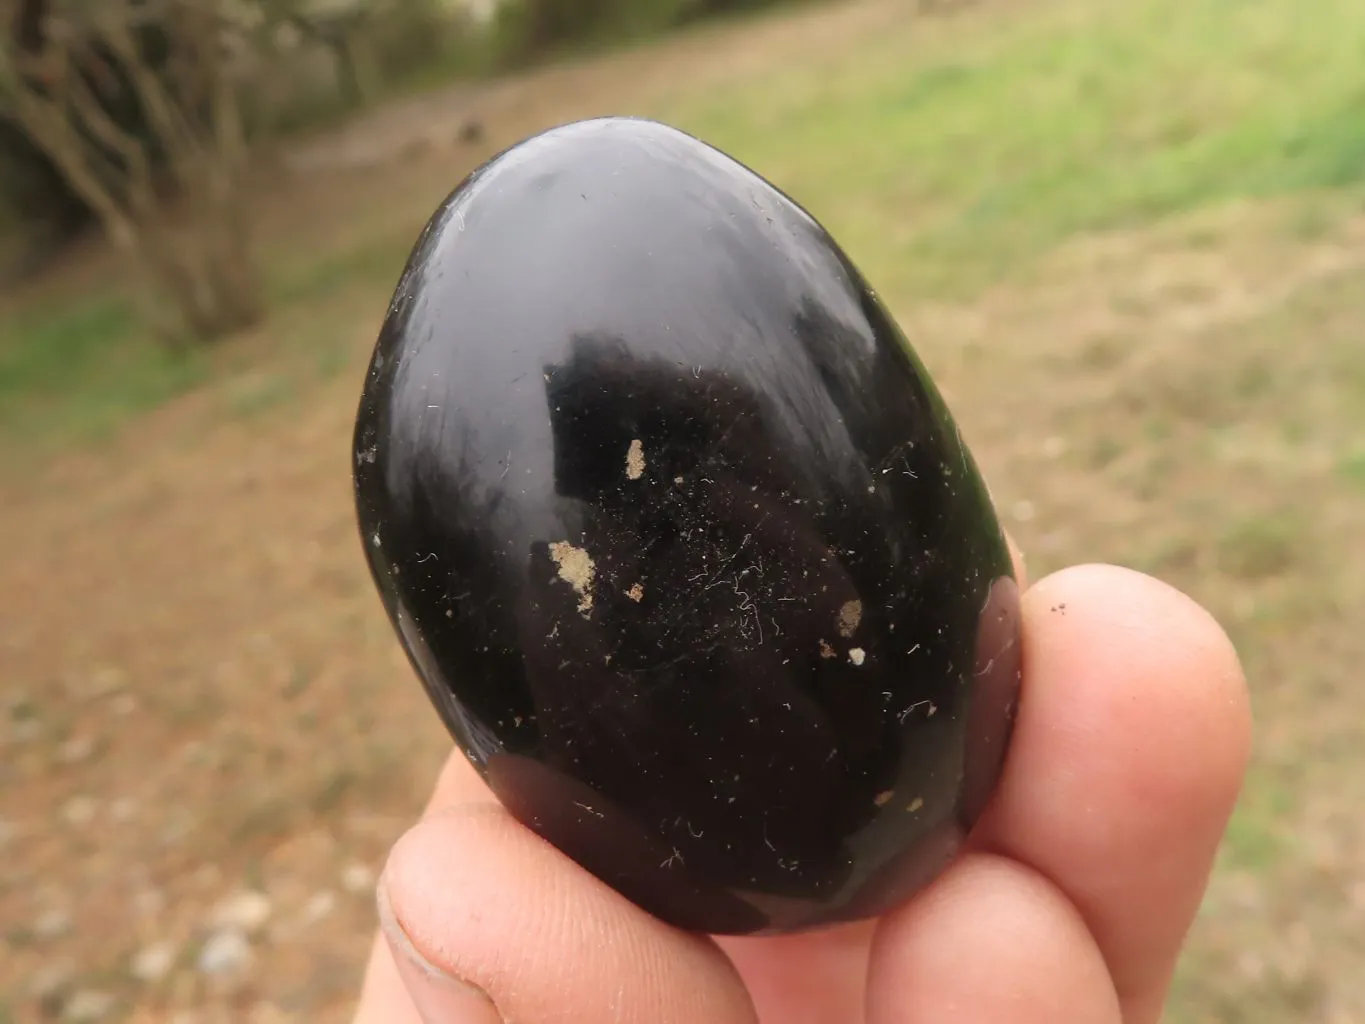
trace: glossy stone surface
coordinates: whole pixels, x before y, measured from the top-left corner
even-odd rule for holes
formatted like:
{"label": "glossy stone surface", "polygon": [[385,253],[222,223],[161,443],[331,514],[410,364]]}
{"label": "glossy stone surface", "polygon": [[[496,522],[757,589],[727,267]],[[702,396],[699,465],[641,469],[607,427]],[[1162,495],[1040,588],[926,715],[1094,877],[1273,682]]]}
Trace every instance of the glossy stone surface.
{"label": "glossy stone surface", "polygon": [[457,741],[514,816],[640,905],[677,926],[713,933],[785,932],[878,913],[932,879],[947,864],[995,785],[1008,739],[1019,682],[1017,586],[992,504],[947,409],[906,340],[837,245],[809,215],[752,172],[692,138],[652,122],[609,118],[560,128],[516,146],[465,180],[430,221],[398,286],[365,383],[354,439],[356,495],[364,547],[386,608],[427,691]]}

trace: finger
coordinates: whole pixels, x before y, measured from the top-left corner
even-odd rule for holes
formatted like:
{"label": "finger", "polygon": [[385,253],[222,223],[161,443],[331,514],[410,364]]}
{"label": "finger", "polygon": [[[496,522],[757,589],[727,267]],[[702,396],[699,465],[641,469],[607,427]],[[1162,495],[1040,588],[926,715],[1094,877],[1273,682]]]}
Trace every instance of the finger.
{"label": "finger", "polygon": [[1108,963],[1128,1024],[1158,1020],[1181,943],[1199,904],[1217,847],[1239,790],[1249,753],[1250,719],[1243,675],[1228,639],[1209,615],[1184,595],[1149,577],[1113,567],[1088,566],[1066,570],[1038,582],[1023,596],[1024,686],[1013,742],[997,794],[973,838],[973,847],[992,849],[1030,865],[1054,883],[1080,910]]}
{"label": "finger", "polygon": [[[353,1024],[420,1024],[421,1019],[408,994],[386,939],[381,934],[375,936],[365,974]],[[469,801],[493,802],[494,797],[464,756],[457,749],[446,761],[424,813],[428,815],[442,807]]]}
{"label": "finger", "polygon": [[432,794],[423,812],[424,818],[444,808],[471,802],[491,804],[496,804],[497,800],[485,781],[477,772],[463,753],[456,748],[450,755],[441,770]]}
{"label": "finger", "polygon": [[1103,958],[1075,907],[1053,884],[1025,865],[989,854],[975,853],[964,856],[922,894],[881,921],[873,943],[868,972],[868,1024],[940,1024],[1004,1022],[1011,1024],[1121,1024],[1120,1007]]}
{"label": "finger", "polygon": [[1009,552],[1016,580],[1020,591],[1026,590],[1028,586],[1027,569],[1025,555],[1014,539],[1009,533],[1005,531],[1005,539]]}
{"label": "finger", "polygon": [[720,936],[715,940],[740,973],[762,1021],[784,1024],[825,1024],[832,1021],[848,1022],[863,1021],[868,952],[876,921],[861,921],[820,930],[787,935],[756,937]]}
{"label": "finger", "polygon": [[381,909],[398,969],[424,1021],[484,1023],[490,1021],[630,1022],[752,1024],[755,1014],[734,968],[711,942],[670,928],[643,912],[521,826],[494,802],[469,802],[438,811],[405,835],[394,848],[381,881]]}
{"label": "finger", "polygon": [[421,1019],[408,994],[386,941],[381,933],[375,936],[354,1018],[352,1024],[421,1024]]}

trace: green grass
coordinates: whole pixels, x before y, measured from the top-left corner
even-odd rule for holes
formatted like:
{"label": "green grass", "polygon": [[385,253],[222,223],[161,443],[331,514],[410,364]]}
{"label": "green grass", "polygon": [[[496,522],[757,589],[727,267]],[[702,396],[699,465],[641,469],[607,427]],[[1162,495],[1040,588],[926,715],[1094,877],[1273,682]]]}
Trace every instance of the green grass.
{"label": "green grass", "polygon": [[379,284],[396,284],[403,266],[416,240],[415,228],[411,237],[386,235],[352,247],[277,269],[272,286],[272,301],[277,305],[289,306],[312,303],[321,303],[333,298],[358,281]]}
{"label": "green grass", "polygon": [[1262,873],[1271,871],[1279,865],[1285,854],[1295,809],[1293,790],[1283,773],[1261,770],[1246,785],[1246,793],[1229,823],[1221,853],[1223,867]]}
{"label": "green grass", "polygon": [[1075,234],[1134,225],[1230,199],[1326,189],[1357,189],[1365,180],[1365,7],[1353,0],[1319,0],[1310,15],[1294,0],[1112,0],[1083,4],[1040,3],[1006,14],[987,32],[905,30],[870,50],[840,56],[816,74],[798,67],[756,83],[741,104],[718,95],[686,112],[687,124],[776,179],[878,269],[889,291],[967,296]]}
{"label": "green grass", "polygon": [[87,441],[104,435],[132,415],[154,406],[204,379],[206,366],[194,353],[175,353],[151,340],[139,327],[132,301],[118,295],[95,295],[55,308],[26,310],[0,327],[0,437],[18,444],[53,441]]}
{"label": "green grass", "polygon": [[[52,447],[105,439],[130,417],[147,411],[211,378],[215,351],[173,350],[149,337],[138,320],[135,302],[123,293],[85,295],[61,306],[28,308],[0,325],[0,445]],[[310,347],[316,377],[327,378],[343,368],[350,349],[339,343],[332,321],[316,322],[309,309],[334,303],[359,281],[378,286],[397,277],[412,242],[384,239],[302,263],[274,267],[268,290],[280,324],[290,326],[281,348]],[[293,382],[269,373],[262,380],[249,377],[230,386],[225,409],[247,415],[278,404],[295,391]]]}
{"label": "green grass", "polygon": [[[1083,425],[1074,457],[1086,470],[1085,483],[1050,480],[1048,471],[1020,471],[1043,509],[1052,491],[1056,518],[1048,525],[1083,536],[1055,554],[1057,565],[1098,555],[1154,572],[1195,597],[1213,612],[1234,640],[1251,683],[1258,737],[1255,760],[1224,842],[1208,903],[1188,947],[1167,1019],[1174,1023],[1330,1021],[1326,1008],[1343,1002],[1349,1020],[1365,991],[1356,981],[1365,952],[1354,913],[1342,900],[1361,877],[1358,860],[1337,861],[1337,844],[1348,850],[1365,779],[1358,667],[1365,653],[1360,624],[1365,618],[1365,533],[1365,262],[1354,262],[1186,334],[1153,338],[1127,368],[1116,359],[1033,368],[1007,344],[999,358],[1011,361],[997,383],[1013,379],[1038,398],[1016,429],[1041,434],[1052,416]],[[1258,235],[1255,257],[1289,274],[1302,269],[1301,252],[1272,232]],[[1140,510],[1115,530],[1105,515],[1135,499]],[[1284,935],[1294,927],[1311,936],[1309,953],[1286,948]],[[1084,289],[1118,286],[1101,276],[1083,281]],[[1225,238],[1225,261],[1235,265],[1235,245]],[[1135,274],[1145,267],[1140,252],[1130,260]],[[1133,314],[1161,318],[1159,309]]]}
{"label": "green grass", "polygon": [[[761,66],[737,102],[733,86],[702,94],[682,83],[661,114],[730,150],[789,190],[828,224],[882,289],[905,299],[927,294],[966,299],[1078,234],[1122,227],[1246,196],[1304,193],[1299,231],[1321,232],[1325,189],[1357,195],[1365,178],[1365,6],[1354,0],[1317,0],[1310,18],[1296,0],[1105,0],[1093,3],[1059,2],[942,23],[905,18],[904,26],[854,51],[835,50],[778,70]],[[91,436],[201,380],[202,367],[144,341],[127,303],[105,296],[58,309],[32,311],[0,329],[0,431],[18,437]],[[405,250],[388,243],[328,257],[284,275],[275,290],[277,304],[306,303],[359,279],[393,279]]]}
{"label": "green grass", "polygon": [[1365,449],[1351,453],[1343,457],[1339,463],[1339,472],[1345,480],[1358,487],[1365,488]]}

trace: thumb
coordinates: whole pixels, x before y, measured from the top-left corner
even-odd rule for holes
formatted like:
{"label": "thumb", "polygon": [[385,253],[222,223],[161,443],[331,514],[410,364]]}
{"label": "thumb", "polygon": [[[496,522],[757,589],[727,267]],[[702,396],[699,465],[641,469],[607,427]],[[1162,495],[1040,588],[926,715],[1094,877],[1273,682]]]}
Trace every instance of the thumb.
{"label": "thumb", "polygon": [[753,1005],[732,965],[711,941],[671,928],[641,910],[520,825],[496,803],[468,803],[437,812],[405,835],[393,849],[381,882],[380,909],[385,935],[403,982],[422,1020],[434,1023],[554,1020],[569,1024],[594,1024],[606,1020],[660,1024],[755,1024]]}

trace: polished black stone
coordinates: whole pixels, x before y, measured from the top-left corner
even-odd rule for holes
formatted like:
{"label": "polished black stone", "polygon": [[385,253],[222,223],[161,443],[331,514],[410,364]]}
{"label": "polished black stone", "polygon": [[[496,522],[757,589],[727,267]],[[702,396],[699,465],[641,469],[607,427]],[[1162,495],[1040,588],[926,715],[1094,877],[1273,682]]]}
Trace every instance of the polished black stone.
{"label": "polished black stone", "polygon": [[471,175],[433,215],[398,285],[367,376],[354,437],[356,495],[364,548],[388,613],[427,691],[456,740],[514,816],[638,904],[677,926],[713,933],[778,932],[876,914],[931,880],[949,861],[994,788],[1008,740],[1019,683],[1018,593],[1003,535],[973,460],[920,361],[847,257],[808,214],[752,172],[691,137],[652,122],[609,118],[559,128],[518,145]]}

